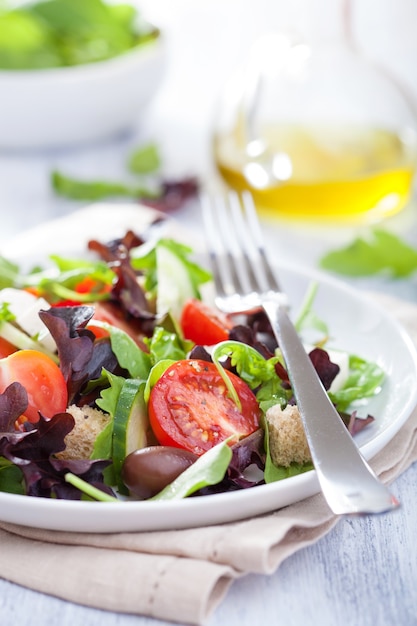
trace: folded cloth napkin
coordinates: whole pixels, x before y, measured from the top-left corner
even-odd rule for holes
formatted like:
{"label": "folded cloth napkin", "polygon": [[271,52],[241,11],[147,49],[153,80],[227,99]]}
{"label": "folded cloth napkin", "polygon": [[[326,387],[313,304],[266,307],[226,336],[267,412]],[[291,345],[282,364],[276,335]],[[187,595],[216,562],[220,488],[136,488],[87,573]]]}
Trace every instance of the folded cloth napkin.
{"label": "folded cloth napkin", "polygon": [[[2,577],[26,587],[84,605],[120,612],[139,614],[182,623],[201,624],[220,602],[235,578],[250,573],[272,574],[286,558],[301,548],[317,541],[332,529],[339,519],[331,513],[322,495],[318,495],[271,513],[247,520],[215,526],[173,531],[109,534],[54,532],[4,523],[0,523],[0,569]],[[417,459],[417,408],[394,438],[370,463],[385,483],[390,483]],[[417,344],[417,306],[388,297],[375,295],[406,327],[413,340]]]}

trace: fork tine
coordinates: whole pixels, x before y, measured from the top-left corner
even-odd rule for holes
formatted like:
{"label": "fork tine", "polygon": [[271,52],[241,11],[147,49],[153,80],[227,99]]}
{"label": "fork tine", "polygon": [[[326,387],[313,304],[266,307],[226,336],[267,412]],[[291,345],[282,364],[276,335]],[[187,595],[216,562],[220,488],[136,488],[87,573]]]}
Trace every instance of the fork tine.
{"label": "fork tine", "polygon": [[276,291],[281,291],[281,288],[267,256],[260,225],[252,195],[245,190],[242,194],[242,201],[249,227],[249,231],[252,235],[254,244],[257,250],[263,271],[265,275],[269,288]]}
{"label": "fork tine", "polygon": [[212,198],[207,194],[201,195],[201,204],[210,261],[217,293],[223,296],[230,295],[237,293],[247,294],[251,292],[267,291],[271,290],[280,292],[281,290],[267,257],[259,222],[251,194],[244,191],[241,196],[233,191],[224,196],[216,196]]}
{"label": "fork tine", "polygon": [[235,228],[234,235],[237,242],[242,265],[247,281],[248,288],[246,290],[258,291],[262,289],[257,276],[254,270],[253,261],[248,251],[250,247],[255,250],[248,225],[246,224],[245,215],[242,209],[241,201],[236,192],[230,192],[228,196],[229,198],[229,207],[230,211],[229,215],[231,223]]}
{"label": "fork tine", "polygon": [[212,203],[208,195],[203,193],[200,197],[200,202],[201,206],[206,238],[206,243],[208,250],[209,258],[213,276],[216,292],[221,296],[227,295],[224,285],[224,281],[222,277],[222,270],[215,244],[217,240],[217,236],[215,218],[213,214]]}
{"label": "fork tine", "polygon": [[229,221],[227,210],[227,204],[223,198],[219,196],[213,200],[206,194],[202,194],[201,199],[202,211],[210,262],[212,269],[214,281],[217,293],[222,296],[232,295],[239,291],[243,293],[245,286],[237,269],[235,259],[230,244],[230,238],[225,234],[229,235],[231,228]]}
{"label": "fork tine", "polygon": [[234,247],[236,235],[233,222],[230,216],[230,198],[228,203],[225,197],[218,195],[216,204],[217,208],[217,215],[219,222],[219,227],[218,240],[222,241],[227,262],[225,269],[229,274],[229,293],[239,292],[244,293],[249,289],[245,282],[245,275],[242,271],[237,261],[238,253]]}

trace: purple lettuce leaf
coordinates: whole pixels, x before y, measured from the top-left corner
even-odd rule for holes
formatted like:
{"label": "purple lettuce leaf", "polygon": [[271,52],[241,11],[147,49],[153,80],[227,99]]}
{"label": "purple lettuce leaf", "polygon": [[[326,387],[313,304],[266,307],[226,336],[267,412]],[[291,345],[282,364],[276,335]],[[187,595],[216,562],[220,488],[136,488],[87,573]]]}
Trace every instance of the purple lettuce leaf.
{"label": "purple lettuce leaf", "polygon": [[348,430],[352,436],[354,436],[368,425],[375,421],[374,416],[368,414],[366,417],[357,417],[357,411],[353,411],[352,414],[344,413],[339,413]]}
{"label": "purple lettuce leaf", "polygon": [[315,348],[308,354],[316,370],[323,385],[326,390],[330,388],[333,381],[340,371],[340,367],[331,361],[327,352],[321,348]]}
{"label": "purple lettuce leaf", "polygon": [[138,274],[133,268],[130,261],[130,250],[143,244],[145,240],[131,231],[127,231],[123,238],[116,239],[105,244],[97,240],[89,240],[88,248],[100,256],[102,260],[111,265],[116,277],[110,295],[111,300],[110,305],[119,309],[115,314],[127,320],[131,317],[140,320],[155,320],[155,315],[149,310],[149,304],[144,291],[138,282]]}
{"label": "purple lettuce leaf", "polygon": [[24,414],[28,406],[28,396],[25,388],[18,382],[13,382],[5,389],[4,393],[0,394],[0,437],[2,433],[15,433],[15,421],[23,414]]}
{"label": "purple lettuce leaf", "polygon": [[66,381],[68,392],[68,404],[72,403],[79,395],[90,380],[98,379],[101,375],[103,367],[112,373],[120,369],[108,338],[96,339],[93,334],[85,327],[94,314],[94,308],[89,306],[72,306],[68,307],[53,307],[47,311],[40,311],[40,317],[48,328],[56,343],[61,370]]}
{"label": "purple lettuce leaf", "polygon": [[141,198],[140,202],[145,205],[151,207],[164,213],[170,213],[175,211],[182,207],[186,201],[196,196],[199,190],[199,181],[194,177],[190,177],[179,180],[165,181],[163,182],[161,195],[157,199],[145,198]]}
{"label": "purple lettuce leaf", "polygon": [[103,475],[103,471],[112,462],[107,460],[62,460],[51,457],[48,459],[42,459],[37,462],[21,466],[26,486],[26,495],[37,497],[55,497],[59,499],[76,500],[80,500],[83,495],[81,491],[69,483],[65,479],[65,475],[69,472],[80,477],[85,481],[104,492],[114,496],[113,490],[104,484]]}
{"label": "purple lettuce leaf", "polygon": [[[74,428],[74,418],[68,413],[59,413],[49,420],[40,415],[39,421],[35,424],[27,423],[27,431],[23,433],[16,433],[18,437],[4,437],[0,442],[0,454],[20,468],[24,479],[26,495],[42,497],[53,497],[69,499],[80,499],[83,493],[65,481],[66,472],[71,472],[98,488],[113,495],[112,490],[104,484],[103,471],[111,462],[107,460],[63,460],[56,458],[55,454],[65,449],[65,437]],[[1,446],[1,441],[6,440],[8,445]]]}

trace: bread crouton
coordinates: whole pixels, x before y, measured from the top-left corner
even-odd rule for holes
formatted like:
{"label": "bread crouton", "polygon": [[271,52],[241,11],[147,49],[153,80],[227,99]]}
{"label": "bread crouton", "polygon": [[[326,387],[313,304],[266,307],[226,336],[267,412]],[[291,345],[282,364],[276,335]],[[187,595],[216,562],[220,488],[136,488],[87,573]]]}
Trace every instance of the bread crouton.
{"label": "bread crouton", "polygon": [[311,461],[311,456],[299,411],[297,406],[288,405],[282,410],[279,404],[268,409],[266,413],[266,419],[269,436],[271,458],[274,465],[287,467],[293,462],[303,464]]}
{"label": "bread crouton", "polygon": [[95,440],[100,433],[104,428],[110,419],[109,415],[97,409],[87,406],[80,408],[75,405],[71,405],[67,410],[75,419],[75,425],[73,429],[65,438],[66,449],[58,454],[57,457],[63,459],[89,459],[93,450]]}

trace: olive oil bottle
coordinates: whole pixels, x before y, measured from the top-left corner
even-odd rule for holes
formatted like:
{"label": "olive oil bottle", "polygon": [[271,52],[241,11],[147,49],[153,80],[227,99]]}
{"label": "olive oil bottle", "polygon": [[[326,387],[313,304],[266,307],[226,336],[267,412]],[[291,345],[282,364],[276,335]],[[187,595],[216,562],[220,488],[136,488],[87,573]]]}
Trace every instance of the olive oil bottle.
{"label": "olive oil bottle", "polygon": [[340,221],[377,220],[400,211],[409,200],[417,161],[416,139],[413,135],[403,136],[396,132],[383,128],[363,126],[326,124],[309,125],[293,124],[272,124],[260,129],[258,139],[243,146],[238,126],[228,132],[215,134],[213,148],[215,162],[219,172],[229,186],[239,191],[248,189],[252,192],[258,209],[266,214],[294,218]]}

